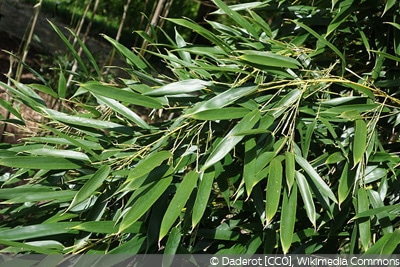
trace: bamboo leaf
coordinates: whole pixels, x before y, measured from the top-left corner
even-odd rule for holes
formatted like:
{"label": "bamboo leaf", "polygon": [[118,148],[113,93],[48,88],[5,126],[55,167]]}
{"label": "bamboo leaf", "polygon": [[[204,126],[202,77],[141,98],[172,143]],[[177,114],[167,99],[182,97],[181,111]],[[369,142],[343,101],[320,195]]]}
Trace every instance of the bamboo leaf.
{"label": "bamboo leaf", "polygon": [[250,110],[245,108],[237,107],[225,107],[227,108],[212,109],[201,111],[190,116],[193,118],[199,120],[209,120],[213,121],[220,120],[229,120],[242,118],[247,114],[251,111]]}
{"label": "bamboo leaf", "polygon": [[296,154],[295,156],[295,160],[310,177],[316,185],[322,195],[328,197],[336,203],[337,203],[337,200],[331,189],[329,187],[318,174],[313,167],[309,164],[307,160],[300,156]]}
{"label": "bamboo leaf", "polygon": [[77,126],[86,127],[90,127],[94,129],[103,129],[117,132],[127,134],[131,134],[133,131],[126,126],[112,122],[103,120],[98,120],[84,117],[80,117],[71,115],[68,115],[64,113],[49,109],[45,109],[41,109],[51,118],[58,121],[68,124],[71,124]]}
{"label": "bamboo leaf", "polygon": [[294,231],[296,219],[297,201],[297,186],[295,182],[292,187],[291,193],[285,188],[283,193],[282,208],[280,222],[280,239],[283,253],[286,254],[289,250],[291,246],[293,238]]}
{"label": "bamboo leaf", "polygon": [[293,183],[294,185],[295,171],[295,160],[294,153],[287,151],[285,153],[285,171],[286,181],[288,189],[289,194],[290,193]]}
{"label": "bamboo leaf", "polygon": [[147,174],[153,170],[157,167],[163,162],[168,159],[173,155],[170,151],[163,150],[165,151],[161,151],[151,154],[139,162],[130,172],[128,176],[127,181],[132,181]]}
{"label": "bamboo leaf", "polygon": [[223,1],[219,0],[213,0],[214,3],[226,14],[232,19],[235,21],[242,27],[254,38],[259,39],[258,34],[254,27],[248,20],[232,9],[226,5]]}
{"label": "bamboo leaf", "polygon": [[354,166],[358,164],[362,159],[365,152],[366,147],[367,143],[367,127],[364,121],[362,120],[356,120],[355,125],[355,131],[353,145],[353,161]]}
{"label": "bamboo leaf", "polygon": [[250,64],[262,65],[263,66],[272,67],[289,68],[298,69],[300,65],[300,63],[296,60],[292,58],[270,52],[257,51],[253,51],[249,50],[250,51],[237,51],[240,53],[244,53],[238,58],[245,61],[249,63]]}
{"label": "bamboo leaf", "polygon": [[282,185],[282,174],[283,169],[281,163],[281,162],[278,158],[274,158],[271,162],[269,172],[267,185],[266,192],[266,202],[265,206],[266,216],[266,221],[267,225],[270,224],[278,209],[279,204],[281,195]]}
{"label": "bamboo leaf", "polygon": [[199,177],[199,173],[195,172],[196,171],[192,171],[186,174],[179,186],[166,211],[162,220],[160,230],[159,237],[159,241],[166,236],[168,232],[174,223],[181,213],[183,208],[184,207],[192,192],[197,183]]}
{"label": "bamboo leaf", "polygon": [[235,136],[236,133],[241,132],[252,129],[255,124],[259,121],[261,113],[257,110],[253,110],[255,111],[249,113],[221,140],[214,150],[213,150],[203,166],[202,169],[204,171],[208,168],[216,163],[223,158],[242,140],[244,136]]}
{"label": "bamboo leaf", "polygon": [[244,183],[246,187],[246,192],[249,197],[251,193],[251,192],[253,188],[257,183],[256,179],[256,175],[259,170],[257,170],[257,159],[256,142],[255,138],[251,138],[245,142],[245,153],[244,160],[243,175]]}
{"label": "bamboo leaf", "polygon": [[64,158],[58,158],[43,156],[14,156],[16,157],[0,158],[0,165],[16,168],[38,169],[47,170],[63,170],[76,169],[81,168],[83,164],[78,161],[73,160]]}
{"label": "bamboo leaf", "polygon": [[208,204],[209,200],[212,190],[212,186],[214,182],[215,171],[208,171],[203,174],[200,178],[199,188],[198,189],[195,201],[193,208],[192,221],[192,228],[194,228],[200,221],[203,215]]}
{"label": "bamboo leaf", "polygon": [[58,87],[58,96],[61,98],[66,98],[67,86],[66,80],[64,74],[62,70],[61,70],[59,74]]}
{"label": "bamboo leaf", "polygon": [[116,112],[122,115],[129,120],[136,124],[140,127],[144,129],[150,129],[151,127],[138,115],[129,108],[123,105],[117,101],[116,100],[101,96],[96,96],[99,102],[104,104],[112,109]]}
{"label": "bamboo leaf", "polygon": [[147,187],[146,191],[142,193],[142,196],[137,199],[129,209],[123,218],[119,227],[119,233],[123,232],[132,225],[145,214],[158,199],[162,195],[172,182],[172,178],[170,175],[169,177],[163,178],[153,182]]}
{"label": "bamboo leaf", "polygon": [[14,241],[31,239],[38,238],[55,235],[73,233],[77,231],[72,229],[72,228],[80,224],[80,222],[56,222],[58,223],[37,224],[25,226],[21,226],[10,229],[4,229],[0,230],[1,239],[6,240],[12,240]]}
{"label": "bamboo leaf", "polygon": [[70,43],[67,38],[58,27],[49,20],[48,21],[48,22],[53,29],[57,34],[63,42],[67,48],[71,53],[73,56],[77,61],[79,65],[85,73],[87,76],[89,73],[82,59],[79,55],[77,51],[75,49]]}
{"label": "bamboo leaf", "polygon": [[98,82],[88,82],[80,85],[81,87],[95,94],[117,100],[123,102],[150,108],[162,108],[163,106],[161,101],[155,98],[148,96],[138,94],[132,91],[114,87],[115,86],[108,85]]}
{"label": "bamboo leaf", "polygon": [[[364,249],[364,251],[367,251],[369,247],[371,238],[371,230],[370,219],[365,217],[359,220],[358,219],[359,232],[361,244]],[[361,188],[358,189],[357,200],[357,213],[361,213],[366,211],[369,210],[369,202],[366,190],[367,189]]]}
{"label": "bamboo leaf", "polygon": [[190,80],[185,80],[167,84],[167,85],[162,86],[151,91],[144,93],[144,95],[153,96],[162,96],[175,95],[195,92],[201,90],[205,89],[206,87],[211,85],[211,82],[206,81],[197,79],[188,79]]}
{"label": "bamboo leaf", "polygon": [[338,195],[339,202],[339,206],[343,203],[353,188],[355,181],[355,176],[354,172],[350,169],[348,162],[347,161],[343,169],[341,176],[339,180]]}
{"label": "bamboo leaf", "polygon": [[346,59],[342,52],[336,47],[322,36],[320,35],[308,26],[298,21],[290,20],[293,22],[310,33],[312,35],[317,38],[320,43],[325,45],[327,46],[338,55],[341,60],[342,66],[342,74],[344,74],[346,66]]}
{"label": "bamboo leaf", "polygon": [[316,212],[315,207],[310,189],[310,187],[308,184],[304,175],[297,171],[296,172],[295,177],[303,200],[305,209],[308,217],[315,229],[316,225]]}
{"label": "bamboo leaf", "polygon": [[206,101],[198,103],[191,108],[186,111],[185,116],[191,116],[202,111],[220,109],[234,102],[243,97],[255,92],[259,87],[252,85],[250,86],[234,87],[227,90]]}
{"label": "bamboo leaf", "polygon": [[368,249],[364,254],[367,255],[390,255],[394,253],[400,242],[400,229],[396,229],[393,233],[389,233],[384,235],[384,236],[377,240],[377,242]]}
{"label": "bamboo leaf", "polygon": [[93,175],[80,189],[76,194],[72,201],[67,210],[69,210],[78,204],[82,202],[92,196],[95,191],[102,185],[104,180],[107,178],[110,173],[111,169],[109,165],[104,165],[98,169]]}
{"label": "bamboo leaf", "polygon": [[208,30],[196,23],[183,19],[174,19],[168,18],[167,20],[179,25],[183,26],[196,32],[211,42],[215,44],[221,48],[226,54],[228,54],[233,50],[227,44],[214,34]]}
{"label": "bamboo leaf", "polygon": [[107,41],[111,43],[116,50],[125,58],[128,64],[135,66],[140,70],[144,70],[148,68],[148,65],[138,56],[134,54],[134,53],[114,39],[108,36],[104,35],[102,35]]}

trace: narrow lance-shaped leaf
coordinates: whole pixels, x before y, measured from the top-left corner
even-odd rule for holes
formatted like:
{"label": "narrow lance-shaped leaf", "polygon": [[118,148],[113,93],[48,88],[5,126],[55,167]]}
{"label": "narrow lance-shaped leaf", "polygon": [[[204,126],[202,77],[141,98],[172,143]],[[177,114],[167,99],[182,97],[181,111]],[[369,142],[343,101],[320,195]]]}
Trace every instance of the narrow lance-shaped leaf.
{"label": "narrow lance-shaped leaf", "polygon": [[41,238],[47,236],[57,235],[62,234],[66,234],[72,232],[76,232],[76,230],[70,229],[80,224],[80,222],[56,222],[58,223],[37,224],[25,226],[21,226],[10,229],[6,229],[0,230],[1,239],[8,240],[24,240],[36,238]]}
{"label": "narrow lance-shaped leaf", "polygon": [[354,186],[355,178],[354,172],[350,170],[348,162],[347,161],[344,167],[340,178],[339,181],[338,193],[339,205],[345,200],[353,187]]}
{"label": "narrow lance-shaped leaf", "polygon": [[160,230],[159,237],[159,241],[164,237],[165,237],[172,226],[181,213],[183,208],[184,207],[192,192],[197,183],[199,177],[199,173],[195,172],[196,171],[191,171],[184,177],[178,188],[167,209],[162,220]]}
{"label": "narrow lance-shaped leaf", "polygon": [[[358,224],[359,228],[359,232],[361,244],[365,252],[369,248],[371,236],[371,230],[370,219],[371,218],[367,217],[365,218],[359,219]],[[365,188],[360,188],[358,189],[357,200],[357,213],[360,213],[368,210],[369,208],[369,202],[366,190]]]}
{"label": "narrow lance-shaped leaf", "polygon": [[232,9],[223,2],[224,1],[218,0],[213,0],[214,3],[226,14],[232,19],[235,21],[242,27],[250,34],[255,38],[258,39],[258,34],[254,26],[244,17],[237,12]]}
{"label": "narrow lance-shaped leaf", "polygon": [[170,151],[163,150],[165,151],[161,151],[153,153],[149,155],[139,162],[130,172],[128,176],[127,181],[132,181],[138,178],[147,174],[153,170],[163,162],[168,159],[173,155]]}
{"label": "narrow lance-shaped leaf", "polygon": [[358,164],[362,159],[365,152],[366,147],[367,143],[367,128],[366,123],[362,120],[356,120],[355,125],[355,131],[353,145],[353,156],[354,166]]}
{"label": "narrow lance-shaped leaf", "polygon": [[80,189],[76,194],[70,205],[67,210],[68,210],[92,196],[93,194],[97,189],[97,188],[101,186],[103,182],[108,176],[111,170],[111,167],[107,165],[103,165],[105,166],[100,167],[93,175]]}
{"label": "narrow lance-shaped leaf", "polygon": [[159,99],[139,94],[132,91],[114,87],[115,86],[105,84],[98,82],[89,82],[82,84],[80,86],[89,91],[97,95],[103,96],[123,102],[150,108],[161,108],[163,107],[162,103]]}
{"label": "narrow lance-shaped leaf", "polygon": [[280,200],[282,187],[282,174],[283,168],[282,170],[281,160],[278,158],[274,158],[271,162],[269,172],[267,185],[266,192],[266,206],[265,204],[266,212],[266,220],[267,226],[271,222],[276,213],[277,212]]}
{"label": "narrow lance-shaped leaf", "polygon": [[63,72],[64,71],[60,71],[58,83],[58,96],[61,98],[66,98],[67,86],[66,80]]}
{"label": "narrow lance-shaped leaf", "polygon": [[77,61],[79,65],[85,73],[86,74],[88,75],[89,73],[82,59],[79,55],[75,48],[71,45],[67,38],[58,27],[49,20],[48,21],[49,23],[54,30],[66,46],[73,56]]}
{"label": "narrow lance-shaped leaf", "polygon": [[116,112],[122,115],[127,119],[138,125],[140,127],[144,129],[150,129],[151,127],[138,115],[129,108],[125,106],[117,101],[113,99],[108,98],[101,96],[96,96],[96,97],[100,103],[102,103],[109,107]]}
{"label": "narrow lance-shaped leaf", "polygon": [[292,243],[293,237],[296,218],[297,202],[297,186],[295,182],[292,187],[291,193],[285,188],[283,195],[282,207],[280,223],[280,239],[282,247],[283,253],[286,254],[289,250]]}
{"label": "narrow lance-shaped leaf", "polygon": [[261,113],[257,110],[255,110],[245,116],[231,131],[225,136],[213,150],[208,158],[202,168],[203,171],[210,167],[223,158],[245,137],[241,135],[237,136],[234,135],[237,133],[252,129],[259,120]]}
{"label": "narrow lance-shaped leaf", "polygon": [[16,168],[38,169],[47,170],[61,170],[66,169],[64,170],[77,169],[82,167],[82,163],[78,161],[73,160],[64,158],[58,158],[43,156],[14,156],[16,157],[0,158],[0,165]]}
{"label": "narrow lance-shaped leaf", "polygon": [[257,167],[256,142],[255,138],[251,138],[245,142],[245,154],[244,158],[243,177],[246,189],[246,192],[249,197],[250,195],[253,187],[256,183],[255,179],[258,171],[256,167]]}
{"label": "narrow lance-shaped leaf", "polygon": [[201,179],[197,193],[195,202],[193,207],[192,220],[192,228],[194,228],[200,221],[208,204],[209,199],[212,192],[212,186],[214,182],[215,171],[210,171],[206,172],[202,175]]}
{"label": "narrow lance-shaped leaf", "polygon": [[295,155],[295,160],[310,177],[316,185],[322,195],[328,197],[336,203],[337,203],[337,200],[331,189],[329,187],[318,174],[308,161],[302,157],[298,155]]}
{"label": "narrow lance-shaped leaf", "polygon": [[204,89],[212,84],[208,81],[206,81],[198,79],[188,79],[190,80],[185,80],[168,84],[147,92],[143,94],[145,95],[152,96],[158,96],[173,95],[189,93],[199,91]]}
{"label": "narrow lance-shaped leaf", "polygon": [[234,87],[227,90],[206,101],[197,104],[191,108],[186,111],[185,116],[191,116],[202,111],[217,109],[220,109],[230,104],[243,97],[255,92],[259,87],[252,85],[250,86]]}
{"label": "narrow lance-shaped leaf", "polygon": [[129,64],[133,65],[142,70],[146,69],[149,67],[148,66],[140,57],[136,55],[126,47],[120,44],[119,42],[112,38],[105,35],[103,35],[104,38],[113,45],[116,50],[126,59]]}
{"label": "narrow lance-shaped leaf", "polygon": [[312,35],[318,39],[318,41],[327,46],[338,55],[341,60],[342,66],[342,74],[344,74],[346,66],[346,59],[342,52],[336,47],[322,36],[308,26],[298,21],[292,20],[292,22],[293,22],[310,33]]}
{"label": "narrow lance-shaped leaf", "polygon": [[120,233],[131,226],[147,212],[151,207],[168,188],[172,181],[172,177],[170,176],[165,178],[160,179],[157,181],[153,182],[151,186],[149,186],[147,190],[143,193],[141,197],[137,198],[137,199],[129,209],[127,213],[124,216],[121,222],[118,233]]}
{"label": "narrow lance-shaped leaf", "polygon": [[277,54],[271,52],[255,51],[251,50],[247,51],[243,50],[245,51],[239,51],[240,53],[244,53],[238,58],[245,61],[249,63],[250,64],[255,64],[270,67],[274,67],[289,68],[298,69],[300,65],[300,63],[295,59],[285,56]]}
{"label": "narrow lance-shaped leaf", "polygon": [[294,182],[295,174],[295,158],[293,153],[288,151],[286,151],[285,154],[285,170],[286,182],[288,187],[289,193],[290,193],[292,186]]}
{"label": "narrow lance-shaped leaf", "polygon": [[302,197],[305,207],[304,205],[308,218],[315,228],[316,226],[316,212],[314,203],[310,189],[310,187],[304,175],[297,171],[296,171],[295,175],[297,183],[299,187],[300,193]]}

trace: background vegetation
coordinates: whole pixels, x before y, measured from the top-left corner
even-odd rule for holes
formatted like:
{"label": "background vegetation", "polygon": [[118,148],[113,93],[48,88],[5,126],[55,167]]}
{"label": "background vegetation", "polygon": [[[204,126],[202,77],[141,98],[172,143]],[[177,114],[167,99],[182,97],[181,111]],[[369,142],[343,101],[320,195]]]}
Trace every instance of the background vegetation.
{"label": "background vegetation", "polygon": [[[1,202],[0,242],[4,252],[61,253],[208,253],[212,254],[295,253],[357,253],[384,254],[399,253],[399,148],[398,126],[399,122],[398,65],[400,60],[399,33],[399,3],[395,1],[271,1],[243,3],[229,7],[222,0],[212,0],[218,9],[205,26],[185,18],[165,18],[176,27],[172,33],[159,30],[164,39],[143,34],[149,45],[142,54],[123,45],[111,37],[103,36],[129,65],[124,69],[129,78],[106,76],[82,41],[76,44],[83,49],[82,57],[57,27],[52,25],[78,64],[75,72],[59,67],[56,84],[22,84],[10,78],[12,85],[1,83],[16,102],[12,105],[4,100],[0,103],[16,117],[4,122],[24,125],[25,121],[19,111],[20,106],[27,106],[41,116],[40,131],[16,144],[1,144],[0,161],[2,168],[0,196]],[[180,33],[189,29],[203,40],[197,43]],[[43,100],[42,94],[52,95],[57,105],[51,105]],[[163,63],[164,69],[154,67],[154,57]],[[68,85],[66,77],[71,74],[74,81]]]}

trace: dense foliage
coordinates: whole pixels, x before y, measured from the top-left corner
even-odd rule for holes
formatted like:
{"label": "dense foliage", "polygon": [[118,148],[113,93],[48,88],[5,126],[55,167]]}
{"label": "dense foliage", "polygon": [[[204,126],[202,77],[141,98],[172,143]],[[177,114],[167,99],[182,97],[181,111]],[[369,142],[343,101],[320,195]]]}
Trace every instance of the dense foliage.
{"label": "dense foliage", "polygon": [[[63,253],[248,253],[365,253],[382,254],[399,253],[400,233],[398,228],[399,196],[398,145],[399,101],[398,94],[398,64],[400,60],[399,5],[396,1],[298,1],[294,4],[284,1],[253,2],[229,7],[220,0],[212,0],[220,8],[216,13],[217,20],[208,21],[210,30],[187,19],[167,19],[177,26],[175,36],[166,36],[170,43],[162,44],[149,39],[152,49],[148,53],[164,62],[165,70],[156,69],[144,58],[109,37],[104,36],[127,62],[129,78],[113,79],[103,76],[94,59],[82,42],[85,58],[80,57],[59,30],[53,25],[79,63],[79,70],[73,74],[76,85],[66,88],[66,70],[60,70],[57,88],[52,88],[47,84],[1,84],[19,103],[13,107],[1,102],[15,116],[14,123],[24,124],[18,105],[26,105],[43,117],[38,135],[25,138],[20,145],[2,144],[0,152],[1,178],[0,243],[6,252]],[[189,28],[207,40],[208,44],[192,44],[179,33],[182,28]],[[37,91],[53,96],[58,104],[50,107]]]}

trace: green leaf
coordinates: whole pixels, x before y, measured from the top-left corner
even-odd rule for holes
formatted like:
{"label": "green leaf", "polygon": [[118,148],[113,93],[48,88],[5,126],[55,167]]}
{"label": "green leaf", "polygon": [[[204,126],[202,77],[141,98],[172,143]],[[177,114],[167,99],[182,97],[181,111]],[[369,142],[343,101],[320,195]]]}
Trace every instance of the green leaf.
{"label": "green leaf", "polygon": [[70,43],[67,38],[58,27],[49,20],[48,21],[48,22],[66,46],[73,56],[76,61],[77,61],[79,65],[85,73],[87,76],[89,73],[82,59],[78,53],[75,49]]}
{"label": "green leaf", "polygon": [[214,182],[215,171],[209,171],[204,173],[200,175],[200,181],[195,201],[193,208],[192,221],[192,228],[194,228],[200,221],[203,216],[209,201],[210,196],[212,192],[212,186]]}
{"label": "green leaf", "polygon": [[219,0],[213,0],[213,1],[221,10],[242,27],[254,38],[259,39],[258,34],[254,27],[248,20],[232,9],[226,5],[223,1]]}
{"label": "green leaf", "polygon": [[227,54],[229,54],[232,50],[227,43],[226,43],[217,36],[205,28],[201,26],[197,23],[184,19],[175,19],[167,18],[167,20],[172,22],[175,24],[183,26],[197,33],[218,46]]}
{"label": "green leaf", "polygon": [[197,79],[190,79],[188,80],[180,81],[168,84],[160,87],[148,92],[144,93],[144,95],[153,96],[163,96],[174,95],[190,93],[202,90],[211,85],[211,82],[201,80]]}
{"label": "green leaf", "polygon": [[400,204],[396,204],[394,205],[386,206],[378,208],[370,209],[361,212],[357,212],[357,213],[350,221],[357,219],[374,216],[380,213],[385,212],[391,212],[396,211],[396,212],[400,211]]}
{"label": "green leaf", "polygon": [[377,242],[368,249],[364,254],[369,255],[391,255],[393,254],[400,243],[400,229],[396,229],[393,233],[390,233],[386,234],[380,238]]}
{"label": "green leaf", "polygon": [[123,102],[150,108],[154,108],[158,109],[163,107],[162,102],[158,99],[136,93],[132,91],[114,87],[115,86],[108,85],[98,82],[88,82],[80,85],[81,87],[97,95],[103,96]]}
{"label": "green leaf", "polygon": [[226,156],[245,136],[236,136],[235,134],[239,132],[243,132],[243,131],[252,129],[259,120],[261,115],[258,110],[254,110],[248,114],[228,133],[218,144],[213,150],[208,158],[202,168],[203,171],[210,167]]}
{"label": "green leaf", "polygon": [[313,201],[311,192],[310,187],[304,175],[297,171],[296,171],[295,175],[297,183],[299,187],[300,193],[302,197],[305,206],[304,206],[308,217],[315,229],[316,226],[316,213],[315,206]]}
{"label": "green leaf", "polygon": [[153,153],[148,156],[142,160],[136,165],[134,167],[130,172],[128,176],[127,181],[132,181],[147,174],[152,171],[157,167],[163,162],[171,157],[172,157],[172,153],[169,151],[163,150],[165,151],[161,151]]}
{"label": "green leaf", "polygon": [[148,68],[148,66],[140,57],[136,55],[131,51],[123,45],[122,46],[119,42],[112,38],[105,35],[102,35],[107,41],[111,43],[116,50],[125,58],[128,64],[136,66],[139,70],[144,70]]}
{"label": "green leaf", "polygon": [[99,168],[80,189],[76,194],[70,205],[67,210],[68,210],[92,196],[97,189],[101,186],[110,173],[111,169],[111,167],[107,165],[103,165],[103,166]]}
{"label": "green leaf", "polygon": [[[57,190],[59,191],[44,192],[40,192],[40,191],[35,193],[31,191],[26,191],[24,195],[23,193],[17,196],[13,195],[10,195],[10,199],[6,201],[5,201],[1,203],[8,204],[22,203],[29,202],[42,202],[46,201],[57,202],[66,202],[72,200],[76,193],[75,191],[69,190]],[[25,190],[29,190],[28,188]]]}
{"label": "green leaf", "polygon": [[317,38],[320,43],[327,46],[338,55],[341,60],[342,68],[342,75],[344,74],[346,66],[346,59],[342,52],[336,47],[322,36],[318,34],[318,33],[308,26],[298,21],[292,20],[291,21],[293,22],[310,33],[312,35]]}
{"label": "green leaf", "polygon": [[278,209],[279,204],[281,195],[282,185],[282,180],[283,170],[281,162],[278,158],[274,158],[270,163],[270,166],[266,191],[266,202],[265,206],[266,216],[266,221],[267,225],[270,224]]}
{"label": "green leaf", "polygon": [[[117,233],[119,228],[115,221],[88,221],[90,222],[85,222],[71,228],[73,229],[94,233],[110,234]],[[144,229],[143,224],[139,222],[136,222],[128,228],[124,230],[124,233],[138,233],[145,230]]]}
{"label": "green leaf", "polygon": [[16,157],[0,158],[0,165],[16,168],[38,169],[47,170],[64,170],[76,169],[81,168],[83,164],[78,161],[64,158],[58,158],[43,156],[14,156]]}
{"label": "green leaf", "polygon": [[[61,251],[54,251],[53,249],[49,249],[45,247],[36,245],[32,245],[25,242],[17,242],[3,239],[0,239],[0,245],[6,246],[17,249],[18,253],[20,253],[23,251],[31,251],[40,254],[45,254],[49,255],[50,254],[61,253],[62,249],[59,250]],[[12,264],[16,264],[15,260],[11,260]],[[1,265],[7,266],[7,263],[3,264]],[[26,262],[22,263],[26,265]]]}
{"label": "green leaf", "polygon": [[355,0],[347,0],[341,2],[339,7],[338,10],[337,8],[338,12],[335,16],[331,22],[328,26],[327,30],[326,37],[332,33],[335,30],[350,16],[353,11],[352,5],[354,1]]}
{"label": "green leaf", "polygon": [[367,143],[367,128],[366,123],[362,120],[356,120],[355,123],[355,131],[353,145],[353,162],[354,166],[358,164],[362,159],[364,155]]}
{"label": "green leaf", "polygon": [[[176,252],[180,243],[181,237],[181,231],[179,228],[175,227],[172,228],[165,247],[164,254],[171,255],[172,255],[176,254]],[[163,259],[163,267],[164,266],[171,266],[167,264],[164,264],[165,263]],[[172,259],[171,257],[167,259]]]}
{"label": "green leaf", "polygon": [[95,96],[98,100],[99,102],[104,104],[109,107],[116,112],[122,115],[129,120],[136,124],[140,127],[144,129],[150,129],[151,127],[138,115],[129,108],[123,105],[117,101],[112,99],[101,96]]}
{"label": "green leaf", "polygon": [[127,134],[131,134],[132,130],[126,126],[112,122],[104,120],[99,120],[83,117],[75,116],[49,109],[44,109],[43,107],[43,111],[52,119],[62,122],[66,124],[71,124],[77,126],[86,127],[90,127],[96,129],[103,129],[117,132]]}
{"label": "green leaf", "polygon": [[199,177],[199,173],[195,172],[196,171],[192,171],[185,175],[185,176],[180,184],[167,209],[162,220],[160,230],[159,237],[159,241],[164,237],[165,237],[172,226],[181,213],[195,186]]}
{"label": "green leaf", "polygon": [[337,203],[337,200],[331,189],[329,187],[310,164],[307,160],[300,156],[296,154],[295,156],[295,160],[310,177],[313,181],[322,195],[328,197],[336,203]]}
{"label": "green leaf", "polygon": [[145,214],[158,199],[162,195],[172,182],[172,177],[171,176],[160,179],[151,183],[137,200],[132,205],[124,216],[119,227],[119,233],[123,232],[132,225]]}
{"label": "green leaf", "polygon": [[56,222],[58,223],[37,224],[25,226],[16,227],[12,229],[0,230],[1,239],[6,240],[12,240],[14,241],[31,239],[62,234],[75,233],[78,231],[71,229],[81,223],[79,222]]}
{"label": "green leaf", "polygon": [[59,96],[54,90],[47,86],[42,84],[29,84],[29,87],[35,90],[42,92],[51,96],[57,99]]}
{"label": "green leaf", "polygon": [[289,250],[291,246],[293,238],[294,231],[296,219],[297,201],[297,186],[295,182],[292,187],[291,194],[285,187],[283,194],[282,206],[280,222],[280,239],[283,253],[286,254]]}
{"label": "green leaf", "polygon": [[298,69],[300,65],[301,66],[299,62],[296,60],[292,58],[270,52],[248,50],[246,51],[237,51],[240,53],[244,53],[238,58],[245,61],[249,63],[250,64],[263,65],[261,66],[274,67],[289,68]]}
{"label": "green leaf", "polygon": [[220,109],[234,102],[243,97],[255,92],[259,87],[252,85],[250,86],[234,87],[227,90],[206,101],[201,102],[197,104],[193,107],[187,110],[185,113],[186,116],[191,116],[202,111]]}
{"label": "green leaf", "polygon": [[61,158],[67,158],[79,161],[89,161],[89,157],[85,154],[81,152],[68,150],[64,150],[48,148],[39,148],[35,149],[28,149],[30,150],[25,149],[24,152],[35,155],[41,156],[45,156]]}
{"label": "green leaf", "polygon": [[294,153],[287,151],[285,153],[285,171],[286,181],[288,189],[289,194],[290,193],[293,183],[294,185],[295,171],[295,160]]}
{"label": "green leaf", "polygon": [[385,6],[384,10],[381,16],[383,17],[387,11],[391,9],[396,3],[398,1],[394,0],[387,0]]}
{"label": "green leaf", "polygon": [[339,206],[343,203],[353,188],[355,181],[355,176],[354,172],[350,169],[348,162],[346,162],[345,167],[344,165],[343,170],[341,176],[339,180],[338,195],[339,202]]}
{"label": "green leaf", "polygon": [[61,98],[66,98],[67,86],[66,80],[63,72],[64,71],[60,71],[58,83],[58,96]]}
{"label": "green leaf", "polygon": [[228,107],[224,108],[212,109],[201,111],[190,116],[193,118],[199,120],[209,120],[213,121],[220,120],[229,120],[242,118],[247,114],[251,111],[250,110],[245,108],[237,107]]}
{"label": "green leaf", "polygon": [[[370,220],[367,216],[367,218],[363,218],[359,220],[358,219],[359,232],[361,244],[364,249],[364,251],[367,251],[369,247],[371,238],[371,229]],[[367,189],[361,188],[358,189],[357,200],[357,213],[361,213],[366,211],[369,210],[369,202],[366,190]]]}
{"label": "green leaf", "polygon": [[255,185],[257,184],[256,175],[259,170],[257,168],[257,160],[256,141],[253,137],[245,142],[245,153],[244,160],[243,175],[244,183],[246,187],[246,192],[249,197],[250,195],[252,190]]}

